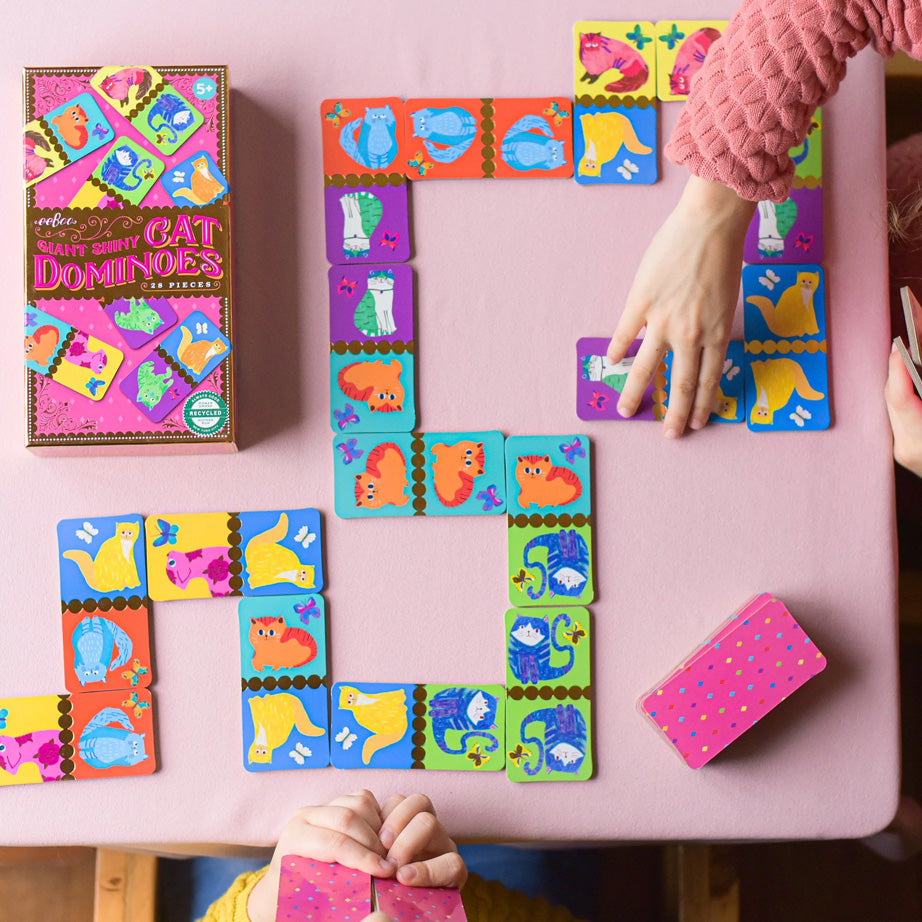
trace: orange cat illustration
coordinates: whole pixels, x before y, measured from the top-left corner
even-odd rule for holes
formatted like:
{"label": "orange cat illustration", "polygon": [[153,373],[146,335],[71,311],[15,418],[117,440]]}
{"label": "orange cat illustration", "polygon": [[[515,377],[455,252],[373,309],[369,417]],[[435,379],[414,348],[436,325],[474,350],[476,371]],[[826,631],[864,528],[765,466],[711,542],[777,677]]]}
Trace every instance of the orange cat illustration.
{"label": "orange cat illustration", "polygon": [[751,365],[757,396],[756,402],[752,408],[750,419],[752,424],[772,425],[774,413],[780,410],[787,404],[795,390],[801,398],[808,400],[819,400],[825,396],[811,386],[801,365],[789,357],[768,360],[753,361]]}
{"label": "orange cat illustration", "polygon": [[791,337],[815,335],[819,332],[813,301],[814,293],[819,283],[819,272],[798,272],[796,283],[783,291],[776,304],[766,297],[759,295],[751,295],[745,300],[758,308],[770,330],[778,337]]}
{"label": "orange cat illustration", "polygon": [[252,619],[248,637],[254,651],[252,659],[253,668],[261,673],[266,667],[273,670],[300,667],[310,662],[317,656],[317,643],[309,632],[301,628],[287,626],[283,617],[264,616]]}
{"label": "orange cat illustration", "polygon": [[211,174],[207,160],[204,156],[192,161],[193,171],[188,188],[174,189],[173,196],[181,196],[187,199],[194,205],[203,205],[210,202],[225,191],[225,186]]}
{"label": "orange cat illustration", "polygon": [[519,505],[524,509],[533,504],[539,507],[564,505],[574,502],[580,497],[582,490],[581,481],[577,474],[568,468],[551,465],[550,456],[527,455],[517,457],[515,476],[520,488]]}
{"label": "orange cat illustration", "polygon": [[370,412],[399,412],[403,410],[404,389],[400,379],[402,364],[395,359],[388,362],[378,360],[371,362],[354,362],[342,368],[338,374],[338,383],[341,390],[348,398],[367,403]]}
{"label": "orange cat illustration", "polygon": [[388,504],[403,506],[410,500],[405,491],[408,487],[406,460],[400,448],[395,443],[387,442],[378,445],[369,452],[365,473],[355,476],[355,498],[357,507],[376,509]]}
{"label": "orange cat illustration", "polygon": [[26,360],[31,360],[42,366],[48,365],[57,348],[60,338],[60,331],[54,325],[44,325],[37,328],[32,334],[25,337],[24,346]]}
{"label": "orange cat illustration", "polygon": [[460,505],[470,497],[473,490],[474,478],[484,473],[485,456],[483,449],[483,442],[463,441],[451,445],[441,443],[433,445],[431,450],[435,457],[432,467],[434,488],[439,499],[444,506],[454,507]]}
{"label": "orange cat illustration", "polygon": [[192,332],[186,327],[181,325],[181,338],[177,350],[177,356],[184,366],[199,375],[213,357],[226,351],[226,345],[219,337],[212,341],[206,340],[192,341]]}
{"label": "orange cat illustration", "polygon": [[60,114],[51,119],[52,124],[56,127],[62,139],[73,149],[80,149],[85,146],[88,140],[88,131],[86,127],[88,120],[86,113],[80,105],[74,105],[64,110]]}

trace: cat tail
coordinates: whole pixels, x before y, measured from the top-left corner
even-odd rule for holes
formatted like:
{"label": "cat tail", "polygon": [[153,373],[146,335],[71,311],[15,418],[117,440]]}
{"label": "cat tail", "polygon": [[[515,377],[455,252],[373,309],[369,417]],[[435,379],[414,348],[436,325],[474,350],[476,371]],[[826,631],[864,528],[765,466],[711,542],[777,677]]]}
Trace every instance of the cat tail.
{"label": "cat tail", "polygon": [[499,740],[492,734],[485,731],[475,730],[463,734],[460,741],[461,748],[460,752],[465,752],[468,739],[475,739],[479,738],[485,740],[484,750],[488,752],[493,752],[499,747]]}
{"label": "cat tail", "polygon": [[378,733],[373,735],[366,740],[363,746],[362,754],[363,764],[368,765],[373,755],[378,751],[399,741],[403,736],[405,731],[396,731],[389,733]]}
{"label": "cat tail", "polygon": [[321,736],[327,732],[325,728],[321,728],[314,725],[306,711],[302,703],[298,700],[293,709],[293,719],[294,725],[300,734],[307,736]]}
{"label": "cat tail", "polygon": [[441,163],[452,163],[465,153],[470,148],[473,138],[472,139],[458,143],[442,148],[437,147],[428,139],[422,140],[430,157],[435,161]]}
{"label": "cat tail", "polygon": [[791,159],[795,166],[800,164],[807,158],[809,151],[809,137],[805,137],[804,139],[802,152],[798,155],[791,156]]}
{"label": "cat tail", "polygon": [[527,132],[536,129],[547,137],[553,137],[553,131],[545,118],[537,115],[526,115],[515,122],[508,130],[505,137],[512,137],[521,132]]}
{"label": "cat tail", "polygon": [[644,144],[638,137],[633,125],[629,120],[625,118],[625,123],[622,127],[622,141],[623,145],[629,152],[641,155],[652,153],[652,148]]}
{"label": "cat tail", "polygon": [[767,326],[774,332],[774,321],[776,306],[769,298],[759,295],[751,295],[746,300],[747,303],[751,303],[760,311]]}
{"label": "cat tail", "polygon": [[545,757],[545,753],[543,740],[539,737],[534,737],[526,735],[526,727],[533,722],[542,722],[546,725],[546,710],[539,710],[527,716],[522,722],[520,728],[520,737],[523,744],[533,744],[537,751],[537,759],[533,768],[528,762],[524,762],[523,769],[527,775],[532,776],[537,775],[540,771],[544,763]]}
{"label": "cat tail", "polygon": [[537,600],[543,596],[547,585],[547,568],[539,561],[532,561],[530,557],[531,550],[535,547],[541,547],[546,548],[550,557],[552,542],[557,540],[556,535],[540,535],[526,544],[523,551],[523,563],[526,569],[535,568],[541,572],[541,581],[540,586],[536,591],[529,585],[527,591],[530,599]]}
{"label": "cat tail", "polygon": [[554,620],[551,629],[550,636],[552,648],[559,652],[565,652],[569,655],[567,663],[552,670],[550,677],[556,679],[568,673],[573,666],[575,657],[574,647],[570,644],[559,645],[557,641],[557,628],[562,621],[565,628],[571,626],[571,619],[567,613],[561,612]]}
{"label": "cat tail", "polygon": [[112,662],[109,667],[109,671],[114,670],[126,664],[132,656],[133,648],[133,643],[129,635],[115,623],[101,617],[99,621],[112,632],[116,646],[118,647],[118,655]]}
{"label": "cat tail", "polygon": [[824,394],[814,389],[807,378],[804,369],[799,363],[795,362],[793,373],[796,391],[802,398],[810,400],[816,400],[824,398]]}
{"label": "cat tail", "polygon": [[86,551],[78,550],[67,550],[62,554],[62,558],[73,561],[79,569],[84,580],[90,588],[96,591],[102,591],[96,582],[95,560]]}
{"label": "cat tail", "polygon": [[281,512],[277,523],[262,533],[254,536],[248,543],[247,549],[264,544],[275,544],[284,539],[288,531],[288,518],[286,512]]}
{"label": "cat tail", "polygon": [[344,151],[354,160],[364,167],[369,167],[367,159],[362,156],[355,138],[355,132],[361,127],[363,120],[362,116],[346,124],[342,129],[340,135],[340,144]]}
{"label": "cat tail", "polygon": [[81,734],[80,740],[80,744],[84,745],[84,740],[91,731],[108,725],[114,723],[129,731],[133,731],[133,726],[125,713],[117,708],[108,707],[101,710],[87,722]]}

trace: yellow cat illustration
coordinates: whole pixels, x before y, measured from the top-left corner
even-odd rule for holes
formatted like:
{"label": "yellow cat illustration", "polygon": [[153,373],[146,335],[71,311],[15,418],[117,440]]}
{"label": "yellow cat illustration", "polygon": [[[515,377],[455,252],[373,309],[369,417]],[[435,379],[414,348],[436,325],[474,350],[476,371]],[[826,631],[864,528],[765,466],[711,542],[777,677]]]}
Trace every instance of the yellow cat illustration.
{"label": "yellow cat illustration", "polygon": [[341,686],[339,706],[341,710],[350,710],[360,726],[371,731],[373,735],[366,740],[363,746],[362,757],[364,764],[368,765],[373,755],[378,751],[399,741],[406,733],[408,725],[405,693],[401,689],[377,693],[365,693],[353,687]]}
{"label": "yellow cat illustration", "polygon": [[825,395],[814,389],[810,384],[803,369],[797,361],[789,358],[778,358],[769,360],[753,361],[751,365],[757,396],[757,400],[751,411],[750,420],[752,424],[771,425],[773,421],[773,414],[781,409],[787,404],[795,390],[799,396],[807,400],[821,400]]}
{"label": "yellow cat illustration", "polygon": [[61,554],[63,558],[73,561],[79,568],[83,578],[90,588],[98,592],[111,592],[134,588],[141,585],[133,554],[134,545],[139,535],[139,523],[116,523],[114,536],[103,542],[98,551],[95,560],[84,550],[68,550]]}
{"label": "yellow cat illustration", "polygon": [[647,154],[653,149],[641,143],[637,136],[632,123],[627,117],[619,113],[587,113],[580,116],[585,145],[585,151],[578,165],[578,175],[598,177],[603,165],[616,157],[623,145],[630,153]]}
{"label": "yellow cat illustration", "polygon": [[212,177],[207,160],[204,156],[192,161],[193,170],[189,188],[174,189],[173,196],[181,196],[189,200],[192,204],[203,205],[208,203],[225,191],[225,186],[213,176]]}
{"label": "yellow cat illustration", "polygon": [[245,563],[251,589],[285,582],[289,582],[306,589],[314,588],[315,580],[315,569],[313,565],[303,565],[294,551],[277,543],[286,537],[288,530],[288,519],[286,513],[281,513],[278,523],[266,531],[250,539],[245,550]]}
{"label": "yellow cat illustration", "polygon": [[249,701],[254,730],[254,738],[248,753],[248,762],[253,763],[270,763],[275,749],[285,743],[294,728],[303,736],[321,736],[327,731],[313,724],[300,699],[291,693],[278,693],[251,697]]}
{"label": "yellow cat illustration", "polygon": [[725,395],[719,386],[713,403],[712,412],[724,420],[736,420],[738,398]]}
{"label": "yellow cat illustration", "polygon": [[207,364],[214,356],[219,355],[226,351],[225,343],[219,338],[212,341],[206,340],[200,340],[192,343],[192,334],[188,328],[181,326],[181,338],[177,350],[177,356],[184,365],[196,374],[200,374]]}
{"label": "yellow cat illustration", "polygon": [[819,332],[813,302],[813,296],[819,282],[819,274],[815,272],[798,272],[796,283],[783,291],[775,305],[769,298],[759,295],[751,295],[745,300],[758,308],[770,330],[778,337],[792,337],[814,335]]}

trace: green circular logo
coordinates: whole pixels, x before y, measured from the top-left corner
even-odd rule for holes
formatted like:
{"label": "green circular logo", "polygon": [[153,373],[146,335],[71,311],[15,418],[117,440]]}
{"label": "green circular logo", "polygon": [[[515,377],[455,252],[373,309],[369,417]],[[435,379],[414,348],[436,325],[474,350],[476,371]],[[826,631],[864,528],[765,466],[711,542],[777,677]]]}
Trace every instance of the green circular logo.
{"label": "green circular logo", "polygon": [[183,409],[183,419],[190,430],[197,434],[204,435],[211,435],[218,431],[226,425],[229,416],[226,402],[219,394],[209,391],[204,391],[192,395],[185,403]]}

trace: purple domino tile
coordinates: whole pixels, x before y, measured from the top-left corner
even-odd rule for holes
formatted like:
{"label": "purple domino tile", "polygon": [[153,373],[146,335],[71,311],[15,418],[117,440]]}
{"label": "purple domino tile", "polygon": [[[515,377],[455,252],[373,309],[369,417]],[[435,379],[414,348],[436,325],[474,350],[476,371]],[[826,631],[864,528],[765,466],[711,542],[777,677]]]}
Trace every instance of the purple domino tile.
{"label": "purple domino tile", "polygon": [[771,202],[760,202],[755,215],[747,231],[744,248],[744,260],[749,264],[781,262],[821,262],[823,258],[823,223],[822,186],[814,189],[804,188],[792,189],[789,200],[778,205]]}
{"label": "purple domino tile", "polygon": [[[617,412],[617,404],[634,356],[638,351],[643,340],[637,338],[628,349],[625,359],[614,365],[605,357],[610,338],[581,338],[577,344],[577,416],[581,419],[590,421],[601,420],[619,420],[626,419]],[[637,411],[630,419],[641,420],[656,420],[654,395],[655,383],[651,381],[644,393]]]}
{"label": "purple domino tile", "polygon": [[177,320],[177,315],[166,298],[162,297],[153,298],[149,297],[135,298],[120,298],[105,306],[104,310],[121,334],[126,344],[132,349],[139,349],[174,326]]}
{"label": "purple domino tile", "polygon": [[406,262],[410,257],[408,210],[408,184],[403,182],[398,185],[375,186],[358,188],[329,186],[325,190],[326,244],[328,261],[334,265],[352,265],[360,263],[385,263]]}
{"label": "purple domino tile", "polygon": [[137,407],[143,413],[154,422],[160,422],[192,391],[193,386],[177,374],[155,350],[137,365],[121,382],[120,389]]}
{"label": "purple domino tile", "polygon": [[368,266],[332,266],[329,272],[330,308],[330,342],[411,342],[414,337],[413,310],[413,272],[408,264]]}

